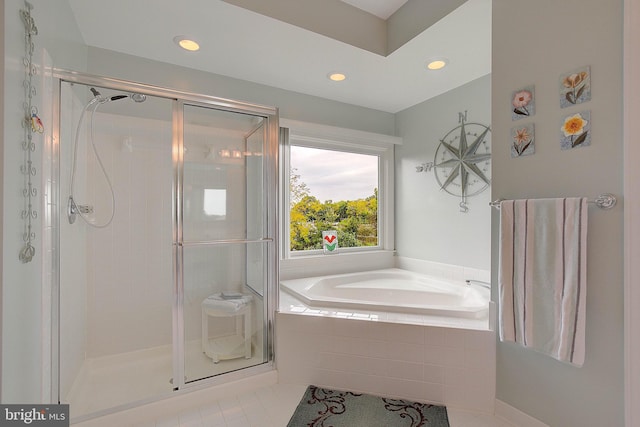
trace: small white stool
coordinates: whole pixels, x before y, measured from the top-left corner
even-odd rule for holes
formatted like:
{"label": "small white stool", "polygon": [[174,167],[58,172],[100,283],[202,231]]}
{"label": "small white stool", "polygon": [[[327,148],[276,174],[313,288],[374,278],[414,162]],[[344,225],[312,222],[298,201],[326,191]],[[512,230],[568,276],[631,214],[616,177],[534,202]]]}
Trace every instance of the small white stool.
{"label": "small white stool", "polygon": [[[210,296],[202,301],[202,351],[216,363],[222,360],[244,357],[247,359],[251,358],[251,307],[252,295],[243,295],[239,298],[229,299],[222,298],[222,294],[218,293]],[[208,334],[208,317],[230,317],[235,316],[236,329],[234,335],[216,338],[210,340]]]}

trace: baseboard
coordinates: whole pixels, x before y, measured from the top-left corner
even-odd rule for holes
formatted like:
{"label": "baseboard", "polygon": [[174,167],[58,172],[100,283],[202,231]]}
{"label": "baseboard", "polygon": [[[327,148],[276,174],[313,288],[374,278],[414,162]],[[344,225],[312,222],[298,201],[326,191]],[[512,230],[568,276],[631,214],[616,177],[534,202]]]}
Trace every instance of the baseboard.
{"label": "baseboard", "polygon": [[521,411],[498,399],[495,400],[495,415],[496,417],[506,421],[515,426],[522,427],[550,427],[542,422]]}

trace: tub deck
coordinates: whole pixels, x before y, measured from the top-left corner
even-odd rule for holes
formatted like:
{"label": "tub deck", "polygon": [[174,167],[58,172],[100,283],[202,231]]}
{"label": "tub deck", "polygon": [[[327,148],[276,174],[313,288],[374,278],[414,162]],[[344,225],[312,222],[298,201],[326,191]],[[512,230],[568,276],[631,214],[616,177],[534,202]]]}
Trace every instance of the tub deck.
{"label": "tub deck", "polygon": [[400,269],[387,269],[371,272],[287,280],[281,282],[279,312],[286,313],[423,325],[452,327],[479,330],[491,330],[493,308],[488,290],[478,286],[449,282]]}

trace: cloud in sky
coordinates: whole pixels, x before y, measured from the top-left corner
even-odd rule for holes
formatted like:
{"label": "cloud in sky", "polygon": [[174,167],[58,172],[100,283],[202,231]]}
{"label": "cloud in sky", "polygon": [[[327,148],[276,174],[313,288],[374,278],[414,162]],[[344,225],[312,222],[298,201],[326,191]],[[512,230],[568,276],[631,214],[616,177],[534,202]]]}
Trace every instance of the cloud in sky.
{"label": "cloud in sky", "polygon": [[374,194],[374,188],[378,188],[378,156],[295,146],[291,146],[291,169],[295,168],[302,182],[306,183],[312,195],[322,202],[329,200],[335,201],[363,199]]}

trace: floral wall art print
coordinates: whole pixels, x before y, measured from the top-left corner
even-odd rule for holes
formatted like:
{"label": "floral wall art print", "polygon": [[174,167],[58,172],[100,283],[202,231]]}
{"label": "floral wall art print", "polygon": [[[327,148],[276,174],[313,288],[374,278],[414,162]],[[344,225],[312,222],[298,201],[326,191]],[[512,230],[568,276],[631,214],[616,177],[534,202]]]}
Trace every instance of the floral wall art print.
{"label": "floral wall art print", "polygon": [[512,120],[516,120],[532,116],[535,114],[534,86],[528,86],[522,89],[514,91],[512,95]]}
{"label": "floral wall art print", "polygon": [[564,75],[560,79],[560,104],[561,108],[565,108],[591,100],[591,78],[590,67],[587,66]]}
{"label": "floral wall art print", "polygon": [[563,119],[560,130],[561,130],[561,150],[567,150],[579,147],[589,146],[591,143],[591,124],[590,111],[583,111],[566,117]]}
{"label": "floral wall art print", "polygon": [[515,158],[534,154],[535,150],[534,139],[534,124],[532,123],[526,125],[518,126],[511,129],[511,157]]}

